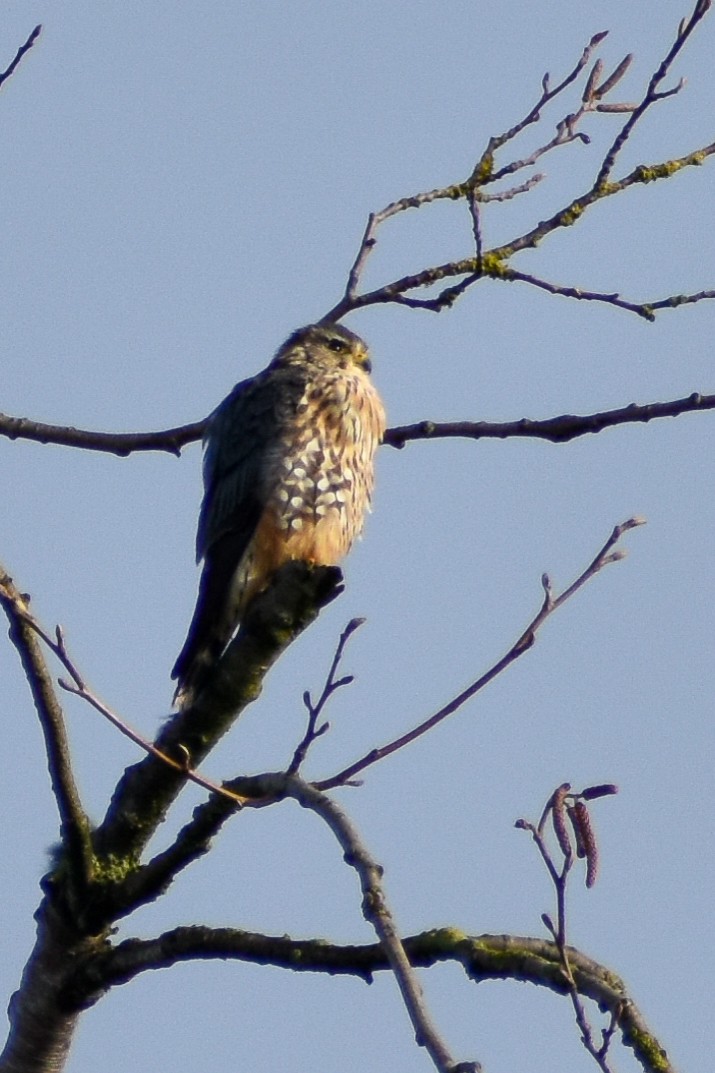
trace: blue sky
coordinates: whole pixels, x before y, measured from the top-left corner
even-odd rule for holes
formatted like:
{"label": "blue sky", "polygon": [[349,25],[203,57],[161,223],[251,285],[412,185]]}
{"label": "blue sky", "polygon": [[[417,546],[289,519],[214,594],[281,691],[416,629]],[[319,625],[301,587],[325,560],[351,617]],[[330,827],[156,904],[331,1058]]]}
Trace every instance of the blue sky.
{"label": "blue sky", "polygon": [[[374,513],[346,565],[347,590],[270,675],[264,694],[205,765],[215,778],[284,765],[303,730],[302,691],[319,688],[343,624],[356,614],[368,618],[345,658],[357,681],[333,701],[330,733],[314,747],[307,774],[322,778],[430,714],[507,650],[539,605],[542,571],[562,588],[583,568],[617,522],[641,513],[649,523],[625,538],[629,558],[604,572],[549,621],[533,651],[437,732],[368,772],[363,787],[339,792],[385,870],[387,889],[404,932],[449,922],[468,931],[543,934],[540,913],[552,910],[552,895],[529,839],[512,828],[518,816],[536,817],[555,785],[615,781],[622,792],[594,808],[602,849],[602,877],[591,892],[573,882],[570,941],[623,975],[678,1067],[695,1073],[711,1068],[698,1025],[714,998],[711,852],[713,567],[712,416],[704,413],[606,432],[561,446],[527,440],[419,443],[380,452]],[[37,21],[45,24],[41,40],[0,94],[3,257],[0,346],[3,412],[108,431],[154,429],[202,418],[242,378],[262,368],[289,331],[322,315],[339,298],[368,213],[399,197],[465,178],[489,137],[514,123],[536,100],[545,69],[556,78],[570,68],[593,32],[611,30],[601,52],[608,67],[635,52],[623,93],[636,99],[688,9],[687,0],[596,5],[503,3],[275,3],[45,3],[5,3],[0,50],[6,64]],[[98,694],[148,736],[168,713],[171,667],[184,636],[195,596],[194,533],[200,497],[200,451],[123,459],[4,440],[0,444],[0,556],[47,625],[62,621],[72,653]],[[485,282],[442,315],[393,307],[365,310],[345,322],[368,340],[390,421],[539,418],[711,392],[715,303],[664,313],[653,326],[615,309],[559,299],[516,284]],[[112,994],[84,1018],[68,1071],[221,1067],[243,1055],[252,1069],[428,1070],[388,976],[371,986],[235,965],[193,965],[148,976]],[[120,934],[143,934],[194,921],[350,941],[368,940],[356,882],[316,818],[287,804],[229,824],[211,857],[182,876],[162,905],[144,910]],[[605,203],[514,266],[559,282],[647,299],[714,286],[713,163]],[[6,737],[0,804],[6,818],[0,982],[9,997],[31,946],[38,884],[58,829],[36,722],[14,652],[2,644],[0,658]],[[523,985],[470,985],[454,967],[425,975],[428,998],[457,1055],[480,1058],[489,1073],[589,1070],[567,1002]],[[673,70],[688,85],[653,111],[623,155],[620,172],[712,143],[715,88],[711,68],[715,21],[710,16]],[[587,121],[593,144],[564,147],[543,163],[547,178],[533,193],[484,213],[488,246],[517,234],[587,188],[620,120],[605,115]],[[368,268],[367,285],[472,252],[465,207],[441,204],[388,222]],[[136,749],[84,706],[67,703],[82,792],[96,819]],[[198,791],[172,814],[163,839],[188,815]],[[544,141],[562,110],[545,116]],[[637,1068],[625,1053],[616,1068]]]}

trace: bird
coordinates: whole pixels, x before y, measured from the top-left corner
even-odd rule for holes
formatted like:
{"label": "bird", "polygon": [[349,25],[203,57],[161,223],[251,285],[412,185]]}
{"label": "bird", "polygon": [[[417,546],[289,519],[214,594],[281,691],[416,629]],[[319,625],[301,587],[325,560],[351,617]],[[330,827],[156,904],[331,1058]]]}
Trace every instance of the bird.
{"label": "bird", "polygon": [[238,383],[209,417],[204,437],[203,496],[196,538],[197,563],[203,561],[196,606],[185,642],[171,674],[178,682],[173,702],[180,710],[192,705],[237,629],[249,604],[282,565],[293,560],[321,566],[336,566],[360,535],[371,500],[374,480],[374,455],[385,433],[385,411],[380,395],[370,379],[371,361],[366,343],[339,323],[315,323],[294,331],[262,372]]}

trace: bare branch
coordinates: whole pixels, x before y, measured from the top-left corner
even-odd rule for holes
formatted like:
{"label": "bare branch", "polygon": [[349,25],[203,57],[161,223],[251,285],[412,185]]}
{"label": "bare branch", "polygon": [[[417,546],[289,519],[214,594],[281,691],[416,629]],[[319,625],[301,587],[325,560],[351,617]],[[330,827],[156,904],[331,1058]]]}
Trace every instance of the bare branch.
{"label": "bare branch", "polygon": [[179,456],[183,447],[201,438],[206,428],[207,419],[187,425],[155,432],[141,433],[110,433],[85,430],[33,421],[26,418],[18,418],[0,413],[0,434],[12,440],[23,439],[45,444],[74,447],[109,453],[122,457],[138,451],[163,451]]}
{"label": "bare branch", "polygon": [[[715,408],[715,396],[695,393],[683,398],[661,403],[633,404],[620,408],[588,415],[564,415],[542,420],[525,418],[511,422],[437,422],[426,420],[409,425],[388,428],[383,443],[400,449],[408,442],[441,438],[500,439],[515,437],[545,439],[554,443],[564,443],[583,435],[596,433],[608,428],[631,423],[645,423],[655,419]],[[182,432],[183,446],[199,438],[205,426],[203,421],[177,429],[143,433],[115,434],[45,425],[23,419],[5,418],[6,422],[28,425],[35,429],[44,429],[42,437],[16,432],[9,438],[26,438],[40,442],[91,450],[106,451],[125,457],[136,451],[155,450],[175,453],[176,433]],[[702,292],[700,296],[680,296],[641,308],[673,306],[703,297],[711,297],[714,292]],[[0,434],[9,435],[3,425],[4,415],[0,415]],[[474,277],[470,277],[463,284],[468,287]],[[459,285],[451,290],[458,292]]]}
{"label": "bare branch", "polygon": [[[594,35],[576,65],[561,83],[551,90],[548,74],[544,77],[540,99],[521,121],[501,135],[491,137],[467,180],[396,200],[380,212],[371,213],[343,295],[323,319],[340,319],[349,312],[370,305],[390,303],[439,312],[450,307],[465,290],[483,278],[523,280],[555,294],[580,299],[603,301],[651,320],[657,310],[714,296],[715,292],[704,289],[690,296],[677,296],[657,302],[633,303],[612,292],[605,294],[568,285],[551,284],[534,275],[515,272],[508,263],[518,252],[534,247],[557,230],[574,224],[597,202],[620,193],[630,186],[670,177],[683,167],[702,164],[715,150],[715,145],[703,146],[684,157],[637,169],[628,177],[615,181],[610,178],[618,154],[645,113],[652,105],[679,91],[682,82],[667,91],[659,88],[684,43],[710,7],[709,1],[698,0],[691,18],[682,22],[676,41],[652,78],[640,103],[603,100],[624,78],[633,60],[629,53],[605,79],[601,60],[596,60],[586,78],[576,110],[565,115],[556,125],[554,136],[528,154],[496,168],[495,154],[541,117],[542,109],[576,80],[591,60],[592,53],[606,34]],[[482,252],[481,224],[477,225],[477,256],[427,268],[360,294],[359,283],[369,253],[375,248],[379,226],[398,212],[421,208],[439,199],[468,200],[474,225],[476,205],[510,198],[531,188],[542,176],[532,176],[523,183],[502,193],[488,194],[484,188],[532,166],[546,154],[560,146],[579,141],[587,145],[591,138],[579,129],[583,119],[591,113],[629,115],[600,165],[591,188],[553,215],[506,244]],[[435,298],[416,298],[412,292],[457,277],[467,277],[455,287],[449,286]]]}
{"label": "bare branch", "polygon": [[644,97],[634,110],[605,155],[593,188],[598,188],[607,182],[619,154],[630,137],[636,125],[648,109],[655,103],[680,91],[684,84],[682,80],[672,89],[660,92],[659,87],[668,74],[673,63],[699,22],[705,17],[711,6],[711,0],[697,0],[690,18],[681,22],[673,44],[658,68],[651,77]]}
{"label": "bare branch", "polygon": [[635,422],[644,423],[654,419],[677,416],[684,413],[715,409],[715,395],[703,395],[694,393],[684,398],[663,403],[635,404],[613,410],[583,416],[565,415],[540,421],[524,418],[518,421],[498,423],[480,422],[438,422],[424,421],[411,425],[395,427],[387,430],[384,443],[400,449],[409,442],[442,438],[531,438],[544,439],[553,443],[564,443],[586,434],[595,434],[605,429]]}
{"label": "bare branch", "polygon": [[508,652],[487,671],[462,692],[437,712],[403,735],[383,746],[374,749],[335,775],[314,784],[319,790],[327,790],[351,781],[357,774],[422,736],[454,713],[534,645],[537,632],[548,617],[607,565],[622,558],[624,553],[614,549],[623,534],[629,530],[643,524],[644,519],[632,518],[614,528],[608,539],[589,565],[566,590],[557,597],[553,596],[547,574],[543,578],[544,597],[541,608]]}
{"label": "bare branch", "polygon": [[[623,300],[617,292],[606,293],[590,291],[579,288],[559,285],[539,278],[533,275],[508,268],[500,278],[509,282],[524,282],[553,294],[578,300],[592,301],[608,304],[636,314],[649,322],[656,320],[652,305],[644,304],[638,304]],[[715,297],[714,291],[706,297]],[[704,293],[700,296],[705,297]]]}
{"label": "bare branch", "polygon": [[[268,936],[235,928],[179,927],[151,939],[128,938],[113,948],[100,950],[90,962],[78,968],[73,989],[85,1004],[96,1000],[107,988],[128,982],[142,972],[196,960],[233,960],[262,965],[270,965],[297,972],[321,972],[333,975],[349,975],[370,981],[375,973],[389,969],[388,959],[380,944],[340,945],[321,940],[300,940],[284,936]],[[554,941],[501,934],[470,935],[452,925],[405,937],[402,942],[412,966],[426,968],[446,961],[461,964],[470,979],[476,982],[491,980],[519,980],[545,987],[562,996],[570,988],[564,978],[560,953]],[[568,955],[579,994],[593,1000],[612,1015],[609,1030],[621,1029],[624,1045],[631,1047],[646,1073],[675,1073],[664,1051],[626,991],[625,985],[612,970],[569,946]]]}
{"label": "bare branch", "polygon": [[10,623],[10,638],[18,653],[30,688],[43,732],[52,788],[59,812],[62,842],[68,853],[68,862],[72,867],[75,880],[82,884],[89,882],[92,872],[92,857],[89,820],[84,810],[72,770],[70,751],[62,709],[53,688],[52,679],[35,636],[34,622],[28,607],[29,597],[19,592],[8,573],[0,565],[0,601]]}
{"label": "bare branch", "polygon": [[187,749],[178,747],[179,759],[175,759],[162,752],[135,730],[102,701],[89,687],[68,652],[62,628],[57,625],[54,640],[29,611],[25,608],[22,613],[25,624],[43,640],[70,675],[72,683],[59,678],[58,685],[67,692],[85,701],[125,736],[147,753],[196,784],[209,791],[231,797],[237,807],[242,802],[220,786],[205,778],[191,768]]}
{"label": "bare branch", "polygon": [[[589,61],[595,48],[607,37],[608,30],[594,35],[584,49],[581,56],[573,69],[554,89],[550,89],[550,77],[547,72],[542,81],[542,93],[536,104],[523,119],[507,131],[490,139],[487,149],[480,162],[482,173],[487,159],[493,157],[495,152],[524,131],[527,127],[541,119],[542,109],[559,95],[576,80]],[[495,181],[516,170],[519,166],[509,165],[489,177],[491,182]]]}
{"label": "bare branch", "polygon": [[258,795],[257,806],[262,808],[266,801],[289,797],[319,815],[332,831],[343,851],[345,861],[359,876],[363,898],[362,909],[364,917],[374,929],[397,982],[407,1011],[414,1028],[417,1045],[426,1049],[439,1073],[479,1073],[481,1066],[475,1062],[455,1063],[439,1033],[427,1008],[420,983],[407,955],[387,901],[382,883],[383,869],[373,858],[347,814],[314,784],[307,783],[296,776],[286,774],[235,779],[229,785],[236,793],[249,798],[252,792]]}
{"label": "bare branch", "polygon": [[362,618],[353,618],[346,626],[339,639],[322,692],[315,705],[308,690],[304,691],[303,700],[308,712],[308,723],[305,735],[297,747],[287,771],[289,775],[297,774],[313,742],[329,730],[329,723],[317,724],[327,703],[334,693],[354,680],[351,674],[336,680],[335,675],[342,659],[346,644],[354,632],[366,621]]}

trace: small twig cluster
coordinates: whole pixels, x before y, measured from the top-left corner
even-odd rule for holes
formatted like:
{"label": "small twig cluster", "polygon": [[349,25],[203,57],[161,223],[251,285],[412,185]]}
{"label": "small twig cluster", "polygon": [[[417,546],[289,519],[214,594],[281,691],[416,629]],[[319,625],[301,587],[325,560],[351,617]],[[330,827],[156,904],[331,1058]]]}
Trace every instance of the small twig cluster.
{"label": "small twig cluster", "polygon": [[[675,295],[655,301],[636,302],[623,299],[618,292],[600,292],[576,286],[559,284],[516,269],[509,263],[517,253],[533,248],[560,229],[573,225],[598,201],[619,194],[631,186],[668,178],[683,168],[700,165],[715,152],[714,142],[682,157],[639,168],[617,179],[611,178],[619,156],[639,122],[652,106],[681,92],[685,80],[663,90],[662,85],[688,39],[711,7],[711,0],[696,0],[691,16],[681,21],[674,41],[638,102],[606,101],[625,76],[634,58],[628,53],[605,78],[603,62],[597,58],[588,69],[595,51],[608,34],[594,34],[573,69],[553,87],[548,72],[543,79],[539,98],[522,119],[506,131],[491,137],[467,178],[441,188],[403,197],[369,216],[342,298],[324,317],[337,320],[353,310],[370,305],[391,303],[438,312],[448,308],[468,289],[485,277],[506,282],[524,282],[555,295],[609,304],[653,321],[658,310],[715,298],[715,290],[705,289],[690,295]],[[484,251],[480,206],[509,200],[527,192],[544,179],[543,173],[534,173],[518,184],[493,193],[491,186],[531,167],[556,148],[576,142],[588,145],[591,138],[580,128],[585,117],[595,113],[628,116],[602,158],[591,187],[546,220],[500,246]],[[438,200],[465,201],[469,211],[475,254],[456,261],[426,268],[367,292],[359,290],[366,264],[377,243],[378,230],[389,219],[408,210],[422,208]],[[542,118],[543,111],[583,76],[584,82],[577,107],[557,121],[553,135],[531,153],[497,165],[497,154]],[[415,297],[415,292],[438,285],[442,287],[435,297]]]}
{"label": "small twig cluster", "polygon": [[310,692],[306,690],[303,695],[303,701],[308,713],[308,721],[305,735],[296,748],[292,759],[286,772],[290,775],[297,774],[313,742],[329,730],[330,725],[327,721],[319,723],[323,710],[334,693],[354,681],[354,675],[345,675],[337,679],[335,677],[343,656],[346,645],[353,633],[365,622],[365,618],[354,618],[347,624],[340,637],[321,694],[317,701],[313,702]]}
{"label": "small twig cluster", "polygon": [[[609,1048],[618,1025],[621,1010],[617,1007],[611,1011],[608,1025],[602,1029],[601,1040],[597,1045],[584,1003],[576,983],[567,936],[566,897],[568,880],[575,860],[586,859],[586,887],[592,887],[597,879],[599,856],[596,838],[587,803],[617,793],[617,787],[612,784],[601,784],[588,787],[579,792],[573,791],[570,783],[566,782],[555,789],[546,804],[537,825],[521,818],[514,826],[530,833],[538,848],[555,890],[557,906],[556,924],[548,913],[542,914],[542,921],[552,937],[558,949],[563,973],[584,1047],[594,1059],[603,1073],[611,1073],[608,1057]],[[559,864],[549,845],[547,830],[550,821],[561,858]]]}

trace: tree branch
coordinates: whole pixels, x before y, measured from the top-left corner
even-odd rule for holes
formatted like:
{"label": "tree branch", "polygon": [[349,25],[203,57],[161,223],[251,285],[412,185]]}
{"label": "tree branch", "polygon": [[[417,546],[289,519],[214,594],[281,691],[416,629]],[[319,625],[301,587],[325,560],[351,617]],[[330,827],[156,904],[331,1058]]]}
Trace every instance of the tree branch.
{"label": "tree branch", "polygon": [[11,77],[25,54],[34,46],[42,30],[42,25],[38,24],[33,30],[23,45],[20,46],[13,60],[5,71],[0,74],[0,86]]}
{"label": "tree branch", "polygon": [[[304,972],[354,976],[369,982],[375,973],[391,968],[381,944],[341,945],[321,940],[298,940],[283,936],[268,936],[233,928],[177,927],[153,939],[128,939],[109,950],[99,952],[76,972],[72,984],[77,997],[88,1003],[96,1002],[110,987],[130,981],[143,971],[172,967],[176,963],[204,960],[234,960]],[[475,984],[493,979],[529,982],[566,996],[570,987],[564,977],[557,943],[546,939],[504,935],[470,935],[454,927],[442,927],[406,937],[401,941],[412,966],[426,968],[445,962],[458,962]],[[572,947],[567,948],[578,992],[614,1015],[625,1046],[631,1047],[646,1073],[675,1073],[663,1050],[626,990],[624,982],[609,968],[599,964]]]}
{"label": "tree branch", "polygon": [[305,734],[297,746],[287,771],[289,775],[297,774],[313,742],[329,730],[330,724],[326,721],[319,724],[319,720],[326,705],[336,691],[352,683],[354,679],[352,675],[345,675],[336,680],[336,675],[347,643],[354,632],[366,621],[362,618],[352,618],[341,634],[321,693],[317,701],[313,702],[310,692],[306,690],[303,695],[303,700],[308,712],[308,723]]}
{"label": "tree branch", "polygon": [[51,783],[59,814],[61,839],[74,880],[81,886],[90,881],[93,865],[89,820],[83,808],[72,770],[70,751],[62,709],[53,688],[52,678],[37,640],[28,609],[29,597],[19,592],[8,574],[0,564],[0,601],[10,623],[10,640],[18,652],[33,699],[43,733]]}
{"label": "tree branch", "polygon": [[[496,168],[495,155],[533,123],[539,122],[543,110],[584,72],[597,45],[607,36],[603,33],[594,35],[573,70],[552,90],[548,73],[543,77],[541,98],[520,122],[502,134],[491,137],[468,178],[441,188],[400,198],[369,218],[342,297],[323,319],[340,319],[351,311],[371,305],[393,303],[438,312],[450,308],[465,291],[485,278],[521,280],[566,297],[603,301],[651,320],[658,310],[715,296],[715,292],[706,289],[690,295],[638,303],[567,284],[550,284],[536,276],[518,273],[507,263],[519,252],[532,248],[557,231],[578,222],[591,206],[632,186],[667,178],[687,167],[700,165],[715,152],[715,143],[697,149],[683,157],[639,167],[618,181],[610,178],[616,159],[640,121],[651,106],[678,92],[683,83],[663,92],[659,87],[686,41],[710,8],[710,0],[697,0],[691,16],[682,22],[673,45],[650,80],[642,99],[637,103],[603,101],[627,72],[633,56],[627,55],[605,79],[601,60],[596,61],[587,76],[576,111],[567,114],[557,123],[555,135],[529,154]],[[482,252],[480,237],[476,256],[430,267],[385,284],[372,291],[360,293],[359,286],[368,257],[376,247],[379,227],[392,217],[407,210],[423,208],[437,200],[467,201],[473,223],[480,204],[503,200],[528,190],[543,178],[536,174],[512,189],[494,194],[485,192],[484,188],[535,164],[543,156],[559,146],[575,142],[589,144],[590,138],[578,128],[585,116],[594,112],[629,115],[601,162],[589,189],[550,217],[501,246]],[[460,277],[467,277],[444,288],[436,297],[418,298],[410,293]]]}
{"label": "tree branch", "polygon": [[21,439],[40,443],[88,449],[124,457],[134,452],[147,451],[161,451],[179,456],[183,447],[201,438],[207,425],[207,418],[187,425],[154,432],[141,433],[106,433],[44,423],[24,418],[18,418],[0,413],[0,434],[12,440]]}
{"label": "tree branch", "polygon": [[153,744],[160,753],[183,764],[182,770],[173,769],[160,757],[150,755],[126,770],[116,789],[104,821],[96,833],[95,845],[102,854],[137,857],[164,818],[164,814],[187,780],[187,768],[195,768],[233,724],[242,711],[260,695],[263,680],[269,669],[293,640],[315,619],[321,608],[341,592],[341,572],[335,567],[313,567],[294,561],[278,571],[269,587],[254,600],[243,620],[241,628],[217,665],[214,675],[192,705],[173,715]]}
{"label": "tree branch", "polygon": [[[327,795],[295,776],[286,776],[284,780],[285,793],[297,800],[300,805],[317,813],[331,829],[343,851],[346,863],[355,869],[359,877],[363,896],[362,908],[365,919],[373,926],[397,982],[404,1004],[413,1026],[417,1044],[426,1049],[439,1073],[452,1073],[457,1067],[428,1010],[420,983],[407,955],[386,898],[382,883],[383,869],[373,858],[346,813]],[[469,1070],[475,1073],[480,1070],[479,1062],[459,1063],[458,1068],[465,1073]]]}
{"label": "tree branch", "polygon": [[568,588],[557,597],[553,596],[548,575],[544,574],[542,578],[544,597],[539,611],[507,653],[486,672],[441,709],[409,731],[385,745],[371,750],[361,758],[331,777],[314,783],[318,789],[325,791],[347,783],[368,767],[410,744],[453,714],[534,645],[537,631],[551,615],[589,580],[606,566],[623,558],[626,552],[614,548],[624,532],[644,524],[644,519],[632,518],[616,527],[593,560]]}
{"label": "tree branch", "polygon": [[[564,443],[583,435],[594,433],[623,424],[646,423],[654,419],[707,410],[715,408],[715,395],[695,392],[683,398],[662,402],[636,404],[588,415],[564,415],[542,420],[526,418],[509,422],[438,422],[427,420],[387,429],[384,444],[400,448],[410,441],[444,438],[530,438],[545,439],[555,443]],[[206,420],[177,428],[143,433],[105,433],[44,424],[0,414],[0,434],[12,439],[26,439],[36,442],[100,451],[125,457],[137,451],[159,451],[179,455],[181,448],[199,439],[205,430]],[[690,302],[693,296],[681,295],[661,302],[675,306]],[[701,292],[701,297],[712,297],[715,292]],[[653,307],[645,305],[637,308],[645,310]]]}
{"label": "tree branch", "polygon": [[617,409],[579,416],[567,414],[543,420],[523,419],[517,421],[496,423],[484,422],[439,422],[425,421],[389,429],[385,437],[385,443],[399,449],[411,441],[445,438],[485,439],[528,438],[544,439],[553,443],[564,443],[581,436],[600,432],[605,429],[633,423],[646,423],[652,420],[715,408],[715,395],[704,395],[694,393],[686,397],[662,403],[633,404]]}

